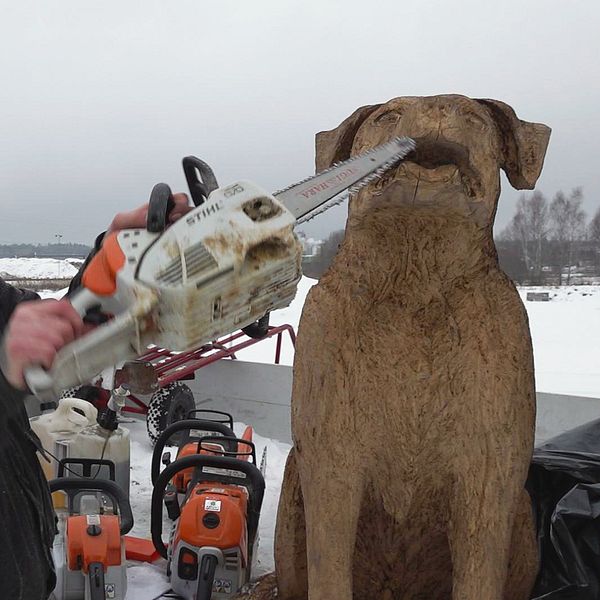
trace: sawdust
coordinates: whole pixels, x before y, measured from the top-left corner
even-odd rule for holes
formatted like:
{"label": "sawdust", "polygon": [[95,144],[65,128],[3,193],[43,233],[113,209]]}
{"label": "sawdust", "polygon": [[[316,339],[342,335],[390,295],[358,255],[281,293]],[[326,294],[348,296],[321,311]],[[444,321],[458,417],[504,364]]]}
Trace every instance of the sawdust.
{"label": "sawdust", "polygon": [[230,254],[236,257],[243,256],[244,250],[244,244],[239,235],[228,235],[221,233],[214,236],[208,237],[203,240],[203,242],[207,249],[211,251],[215,257],[223,254]]}
{"label": "sawdust", "polygon": [[286,241],[280,238],[269,238],[254,246],[247,251],[246,259],[259,265],[264,262],[286,257],[290,254],[290,246],[294,247],[295,245],[293,238],[289,238],[291,243],[286,243]]}
{"label": "sawdust", "polygon": [[481,102],[457,95],[426,98],[397,98],[383,105],[359,109],[336,129],[317,135],[317,169],[401,134],[429,141],[411,164],[398,169],[382,183],[366,186],[351,203],[344,242],[332,266],[306,299],[296,347],[292,404],[292,427],[295,444],[287,463],[278,516],[275,553],[279,595],[284,600],[370,600],[376,598],[411,600],[526,600],[536,577],[537,559],[530,505],[523,487],[533,447],[535,404],[532,351],[526,315],[514,286],[499,269],[491,231],[500,191],[499,169],[504,168],[513,186],[533,188],[541,169],[550,132],[546,126],[519,121],[509,106],[495,101]]}
{"label": "sawdust", "polygon": [[276,204],[268,197],[259,197],[245,203],[242,207],[245,214],[251,219],[256,222],[259,222],[271,219],[281,214],[282,210],[280,206]]}
{"label": "sawdust", "polygon": [[276,579],[274,573],[270,573],[260,578],[257,581],[244,586],[240,592],[231,599],[233,600],[278,600],[278,592],[276,584]]}

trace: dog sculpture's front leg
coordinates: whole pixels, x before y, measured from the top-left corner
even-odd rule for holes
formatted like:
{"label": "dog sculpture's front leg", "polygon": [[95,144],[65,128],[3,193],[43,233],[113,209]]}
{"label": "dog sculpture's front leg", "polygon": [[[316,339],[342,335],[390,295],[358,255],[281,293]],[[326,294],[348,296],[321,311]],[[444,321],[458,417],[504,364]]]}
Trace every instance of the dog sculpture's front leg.
{"label": "dog sculpture's front leg", "polygon": [[292,448],[286,462],[284,476],[277,514],[277,522],[275,532],[274,551],[278,590],[278,597],[282,600],[307,600],[307,567],[305,521],[302,492],[294,448]]}
{"label": "dog sculpture's front leg", "polygon": [[505,456],[493,455],[498,446],[490,441],[482,447],[488,450],[480,455],[478,464],[473,461],[455,483],[450,505],[451,513],[449,536],[453,567],[453,600],[503,600],[506,585],[513,527],[518,502],[522,499],[524,474],[512,472],[507,465],[511,463]]}
{"label": "dog sculpture's front leg", "polygon": [[308,600],[353,600],[353,586],[352,567],[363,488],[359,472],[348,465],[343,456],[343,446],[338,456],[330,445],[327,452],[323,452],[319,457],[319,464],[310,468],[299,460],[306,521],[306,538],[308,565]]}

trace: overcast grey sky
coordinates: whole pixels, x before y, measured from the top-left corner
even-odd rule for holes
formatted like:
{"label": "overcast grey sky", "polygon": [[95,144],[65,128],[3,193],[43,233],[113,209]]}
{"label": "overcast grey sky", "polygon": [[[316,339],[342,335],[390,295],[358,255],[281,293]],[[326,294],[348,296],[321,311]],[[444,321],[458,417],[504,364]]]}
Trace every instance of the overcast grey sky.
{"label": "overcast grey sky", "polygon": [[[0,193],[1,219],[0,242],[54,242],[58,233],[67,241],[90,243],[116,212],[144,202],[155,182],[166,181],[177,191],[186,188],[179,160],[191,153],[211,163],[221,184],[248,178],[273,191],[314,172],[314,134],[334,127],[359,106],[381,102],[397,96],[454,93],[500,99],[512,105],[521,119],[546,123],[554,129],[539,189],[548,195],[583,185],[586,211],[593,213],[600,204],[600,68],[600,3],[596,0],[462,0],[304,1],[101,0],[0,0]],[[303,228],[310,234],[321,236],[344,225],[346,208],[329,212]],[[517,197],[505,180],[497,222],[502,227],[510,218]]]}

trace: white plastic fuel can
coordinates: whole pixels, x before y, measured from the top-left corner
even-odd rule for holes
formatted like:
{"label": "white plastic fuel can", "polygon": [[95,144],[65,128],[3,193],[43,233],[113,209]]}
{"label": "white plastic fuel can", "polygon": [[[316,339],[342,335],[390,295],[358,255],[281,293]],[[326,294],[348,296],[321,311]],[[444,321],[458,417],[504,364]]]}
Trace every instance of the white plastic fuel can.
{"label": "white plastic fuel can", "polygon": [[[78,431],[71,441],[68,452],[70,457],[108,460],[113,462],[115,466],[115,480],[129,499],[130,485],[130,434],[129,430],[121,426],[112,431],[102,428],[96,423]],[[101,479],[109,479],[109,470],[107,466],[97,468],[93,466],[93,475]],[[69,467],[80,472],[80,467],[74,465]]]}
{"label": "white plastic fuel can", "polygon": [[[65,398],[60,401],[55,411],[30,418],[30,424],[32,429],[39,438],[44,449],[51,453],[59,460],[73,455],[70,451],[70,446],[74,438],[83,430],[95,424],[97,417],[97,410],[90,402],[77,398]],[[50,463],[38,454],[45,476],[49,480],[57,476],[58,463],[52,458]],[[61,491],[53,494],[54,507],[59,508],[64,507],[64,495]]]}

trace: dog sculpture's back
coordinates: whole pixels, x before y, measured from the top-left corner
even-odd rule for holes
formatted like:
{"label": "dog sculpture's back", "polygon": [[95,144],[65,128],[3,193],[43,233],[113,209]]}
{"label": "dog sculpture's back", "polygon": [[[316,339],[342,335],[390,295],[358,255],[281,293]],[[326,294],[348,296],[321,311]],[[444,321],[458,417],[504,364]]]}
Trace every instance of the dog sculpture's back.
{"label": "dog sculpture's back", "polygon": [[362,190],[351,204],[345,239],[333,264],[307,298],[298,334],[292,401],[293,450],[287,464],[278,518],[275,554],[280,598],[319,600],[424,599],[501,600],[505,589],[513,530],[515,559],[506,588],[506,599],[526,599],[536,571],[529,510],[523,489],[533,445],[535,406],[532,353],[526,316],[514,286],[499,268],[491,231],[500,190],[499,169],[504,169],[515,188],[532,188],[540,172],[549,136],[548,127],[519,121],[510,107],[497,101],[477,101],[457,95],[426,98],[397,98],[385,104],[359,109],[336,129],[317,136],[317,169],[401,134],[416,139],[418,153],[380,181]]}

